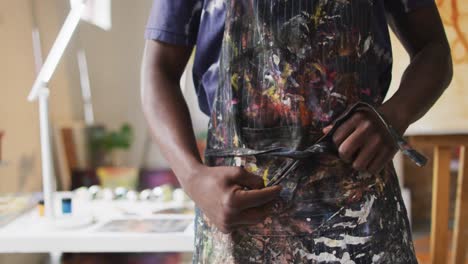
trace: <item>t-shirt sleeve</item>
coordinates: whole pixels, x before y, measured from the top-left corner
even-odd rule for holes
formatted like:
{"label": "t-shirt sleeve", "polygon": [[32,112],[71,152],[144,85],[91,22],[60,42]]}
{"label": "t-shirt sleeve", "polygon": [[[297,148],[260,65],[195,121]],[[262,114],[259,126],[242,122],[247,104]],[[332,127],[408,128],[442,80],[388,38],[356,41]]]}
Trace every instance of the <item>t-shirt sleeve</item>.
{"label": "t-shirt sleeve", "polygon": [[145,38],[151,40],[156,40],[170,44],[189,46],[194,46],[196,42],[200,20],[201,12],[203,4],[203,0],[154,0],[145,31]]}
{"label": "t-shirt sleeve", "polygon": [[417,9],[432,5],[434,4],[434,0],[385,0],[385,5],[388,12],[393,13],[408,13]]}

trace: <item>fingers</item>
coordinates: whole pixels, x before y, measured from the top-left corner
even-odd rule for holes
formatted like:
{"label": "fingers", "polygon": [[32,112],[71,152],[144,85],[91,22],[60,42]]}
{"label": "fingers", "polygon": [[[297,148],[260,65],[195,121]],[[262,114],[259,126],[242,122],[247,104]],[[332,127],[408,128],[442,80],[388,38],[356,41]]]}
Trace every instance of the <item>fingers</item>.
{"label": "fingers", "polygon": [[378,173],[391,159],[396,150],[392,140],[383,126],[380,121],[368,113],[364,112],[357,112],[350,118],[341,125],[337,129],[333,136],[333,140],[337,147],[341,159],[352,163],[355,170],[362,171],[367,171],[373,173]]}
{"label": "fingers", "polygon": [[[225,199],[223,202],[225,206],[240,210],[259,206],[267,203],[276,198],[281,190],[281,186],[274,186],[265,188],[263,179],[261,177],[249,172],[241,167],[232,167],[233,174],[229,178],[228,182],[233,186],[232,192],[226,195]],[[245,187],[249,188],[246,191]]]}
{"label": "fingers", "polygon": [[388,158],[387,159],[388,154],[385,150],[385,152],[381,151],[383,152],[378,153],[374,159],[371,162],[369,166],[369,172],[373,174],[377,174],[381,171],[383,167],[386,163]]}
{"label": "fingers", "polygon": [[361,118],[359,113],[356,113],[350,118],[345,122],[339,126],[333,135],[333,140],[336,146],[340,146],[346,138],[348,138],[354,131],[359,123],[360,119]]}
{"label": "fingers", "polygon": [[240,167],[236,167],[234,173],[231,178],[231,183],[234,184],[249,188],[250,189],[260,189],[264,187],[265,187],[263,179],[259,176],[249,172],[246,170]]}
{"label": "fingers", "polygon": [[381,141],[380,137],[376,136],[372,136],[369,140],[365,145],[359,152],[359,153],[353,163],[353,167],[355,170],[362,171],[366,171],[372,161],[378,153],[379,151],[378,147],[379,148]]}
{"label": "fingers", "polygon": [[[239,226],[248,225],[253,225],[263,221],[270,214],[273,207],[275,198],[278,196],[280,188],[278,185],[274,187],[270,187],[260,190],[252,190],[246,191],[239,188],[233,193],[239,193],[224,201],[223,212],[219,214],[218,227],[223,233],[229,233]],[[262,193],[275,193],[266,195]],[[238,198],[244,196],[245,200]]]}
{"label": "fingers", "polygon": [[366,135],[364,131],[361,129],[356,129],[353,133],[346,138],[340,145],[336,145],[338,146],[338,152],[340,156],[340,158],[346,161],[352,162],[357,156],[358,152],[362,147],[365,143],[366,139]]}
{"label": "fingers", "polygon": [[392,149],[393,150],[386,150],[382,151],[376,155],[376,156],[371,162],[368,168],[368,171],[373,174],[377,174],[381,172],[384,167],[391,161],[396,151]]}
{"label": "fingers", "polygon": [[236,226],[257,223],[266,217],[269,211],[265,209],[269,203],[276,199],[279,195],[281,190],[281,186],[265,187],[262,178],[239,167],[223,167],[221,172],[225,173],[220,175],[218,183],[223,191],[219,199],[215,200],[213,206],[219,208],[215,211],[211,212],[210,217],[221,232],[228,233],[232,231]]}
{"label": "fingers", "polygon": [[241,210],[245,210],[243,209],[258,207],[266,204],[276,199],[279,195],[282,187],[277,185],[275,186],[268,187],[261,189],[247,190],[236,188],[231,196],[229,201],[227,201],[228,206],[234,209]]}
{"label": "fingers", "polygon": [[324,127],[322,130],[323,134],[327,134],[329,131],[330,133],[330,131],[333,127],[333,125],[331,125]]}

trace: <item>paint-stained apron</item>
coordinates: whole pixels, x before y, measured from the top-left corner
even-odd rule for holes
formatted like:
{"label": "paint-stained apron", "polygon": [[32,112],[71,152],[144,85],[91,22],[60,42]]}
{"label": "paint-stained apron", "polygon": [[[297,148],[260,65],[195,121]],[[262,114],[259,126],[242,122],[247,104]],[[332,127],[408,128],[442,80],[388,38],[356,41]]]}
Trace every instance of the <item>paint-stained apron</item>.
{"label": "paint-stained apron", "polygon": [[[357,171],[340,159],[321,129],[357,109],[355,103],[362,102],[359,107],[380,106],[389,83],[382,79],[382,73],[391,63],[391,56],[381,52],[374,40],[378,25],[373,17],[373,0],[224,0],[227,9],[225,29],[220,62],[220,80],[209,125],[208,144],[204,162],[211,166],[241,166],[263,178],[267,187],[278,183],[283,187],[280,197],[266,220],[256,226],[240,228],[231,234],[222,234],[198,209],[196,218],[194,263],[222,264],[239,263],[416,263],[408,220],[393,165],[389,164],[381,173],[374,175]],[[405,153],[412,154],[412,150],[399,141]]]}

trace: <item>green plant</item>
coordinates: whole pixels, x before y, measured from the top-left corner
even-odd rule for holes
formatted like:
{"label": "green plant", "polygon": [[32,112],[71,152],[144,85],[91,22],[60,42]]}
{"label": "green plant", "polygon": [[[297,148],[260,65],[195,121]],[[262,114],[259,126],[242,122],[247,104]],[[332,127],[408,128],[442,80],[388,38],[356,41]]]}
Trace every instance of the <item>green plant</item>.
{"label": "green plant", "polygon": [[120,130],[116,131],[107,131],[104,129],[98,129],[94,131],[90,136],[90,145],[92,151],[99,151],[110,152],[114,150],[119,149],[128,150],[130,147],[133,140],[133,130],[129,124],[126,123],[121,126]]}

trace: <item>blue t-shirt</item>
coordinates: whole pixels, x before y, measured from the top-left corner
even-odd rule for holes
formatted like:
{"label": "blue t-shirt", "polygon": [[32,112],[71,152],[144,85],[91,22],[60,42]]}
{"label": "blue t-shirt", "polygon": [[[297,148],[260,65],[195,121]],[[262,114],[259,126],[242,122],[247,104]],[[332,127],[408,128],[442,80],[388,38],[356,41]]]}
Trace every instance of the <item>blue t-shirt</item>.
{"label": "blue t-shirt", "polygon": [[[145,38],[171,44],[192,47],[196,45],[196,51],[193,72],[193,78],[197,93],[200,109],[209,116],[218,84],[219,60],[224,29],[226,9],[224,0],[155,0],[148,21],[145,33]],[[376,32],[376,43],[382,55],[391,60],[391,46],[386,18],[387,13],[395,14],[408,12],[427,5],[433,4],[433,0],[374,0],[374,6],[379,25],[380,32]],[[386,69],[381,73],[387,86],[384,90],[388,88],[391,78],[391,65]]]}

